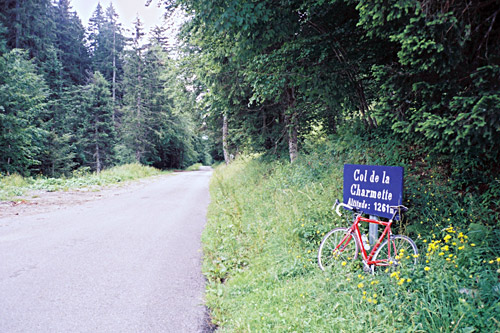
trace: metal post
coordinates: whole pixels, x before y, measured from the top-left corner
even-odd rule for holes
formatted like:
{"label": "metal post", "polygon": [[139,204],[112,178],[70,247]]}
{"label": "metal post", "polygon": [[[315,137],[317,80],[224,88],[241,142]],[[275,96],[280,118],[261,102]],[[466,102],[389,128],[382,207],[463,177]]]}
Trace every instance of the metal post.
{"label": "metal post", "polygon": [[[378,224],[370,223],[369,226],[369,231],[368,238],[370,245],[370,246],[374,246],[378,240]],[[380,217],[376,216],[370,215],[370,219],[377,220],[378,222],[379,218]]]}

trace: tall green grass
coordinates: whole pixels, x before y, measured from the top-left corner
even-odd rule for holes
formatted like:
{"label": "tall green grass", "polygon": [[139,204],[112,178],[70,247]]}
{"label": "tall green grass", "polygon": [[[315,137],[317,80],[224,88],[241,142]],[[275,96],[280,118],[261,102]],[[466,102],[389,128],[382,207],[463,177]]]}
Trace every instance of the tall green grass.
{"label": "tall green grass", "polygon": [[[358,140],[346,144],[343,138],[309,148],[307,155],[293,165],[282,161],[265,161],[257,156],[240,158],[228,166],[219,166],[213,174],[207,226],[203,235],[204,253],[203,271],[208,280],[206,299],[214,321],[222,332],[435,332],[479,332],[500,330],[500,253],[498,217],[488,204],[482,205],[480,200],[471,201],[471,197],[456,195],[438,169],[428,165],[414,169],[415,161],[408,156],[393,158],[398,146],[389,142],[379,150]],[[336,198],[342,198],[343,163],[403,165],[406,169],[405,202],[412,210],[396,230],[415,239],[421,254],[419,263],[413,270],[390,273],[378,272],[374,275],[364,274],[359,262],[344,267],[323,272],[317,268],[316,257],[319,241],[326,232],[336,226],[347,226],[348,222],[333,214],[331,207]]]}
{"label": "tall green grass", "polygon": [[52,192],[57,191],[66,191],[71,189],[84,188],[108,185],[162,174],[162,172],[154,168],[145,166],[138,164],[128,164],[107,169],[99,173],[93,173],[88,169],[83,168],[74,171],[72,177],[52,178],[43,177],[31,178],[25,178],[18,175],[13,175],[0,177],[0,200],[16,200],[17,197],[21,196],[31,190],[43,190]]}

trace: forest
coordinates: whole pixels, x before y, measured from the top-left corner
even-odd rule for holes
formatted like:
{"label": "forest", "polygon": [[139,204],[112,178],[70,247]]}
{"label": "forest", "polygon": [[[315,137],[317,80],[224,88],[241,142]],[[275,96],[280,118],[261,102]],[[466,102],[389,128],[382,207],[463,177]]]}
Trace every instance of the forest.
{"label": "forest", "polygon": [[24,176],[41,175],[52,177],[67,176],[76,170],[100,171],[111,166],[134,162],[162,169],[182,168],[198,162],[210,163],[205,154],[206,141],[197,129],[201,125],[195,119],[196,88],[172,57],[166,27],[156,27],[147,35],[138,16],[132,31],[127,35],[111,2],[108,8],[97,5],[86,29],[72,8],[69,0],[52,1],[48,0],[7,0],[0,3],[0,172],[5,175],[18,173]]}
{"label": "forest", "polygon": [[321,134],[325,136],[338,134],[339,130],[365,133],[368,141],[371,134],[396,139],[415,160],[426,155],[442,164],[443,172],[467,186],[473,184],[484,184],[497,177],[500,135],[500,45],[499,0],[477,2],[447,0],[341,1],[308,0],[290,1],[233,1],[211,2],[191,0],[164,1],[167,11],[181,8],[192,16],[184,26],[182,37],[191,52],[192,69],[206,88],[203,100],[212,118],[217,117],[224,130],[223,142],[227,155],[248,150],[288,156],[293,163],[309,136]]}
{"label": "forest", "polygon": [[4,0],[0,13],[0,151],[0,173],[51,176],[66,175],[81,167],[97,171],[110,166],[134,161],[160,168],[180,168],[197,162],[208,163],[247,152],[263,152],[270,156],[297,158],[309,137],[334,135],[343,130],[393,138],[418,160],[418,156],[427,156],[440,161],[444,172],[467,188],[489,183],[497,177],[500,135],[499,1],[495,0],[476,2],[423,0],[365,1],[361,0],[233,1],[211,2],[192,0],[145,1],[145,5],[156,6],[167,16],[180,11],[186,16],[176,47],[167,43],[168,30],[158,26],[147,36],[138,17],[130,36],[126,35],[112,4],[107,8],[97,6],[86,29],[72,8],[70,0]]}

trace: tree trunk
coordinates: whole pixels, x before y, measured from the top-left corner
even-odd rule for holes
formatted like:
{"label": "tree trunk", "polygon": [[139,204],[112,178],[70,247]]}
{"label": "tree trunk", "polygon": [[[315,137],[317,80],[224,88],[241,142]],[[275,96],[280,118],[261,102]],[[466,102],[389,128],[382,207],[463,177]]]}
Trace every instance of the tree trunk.
{"label": "tree trunk", "polygon": [[358,79],[352,79],[352,83],[356,84],[356,88],[358,97],[360,111],[365,122],[368,128],[376,128],[377,126],[376,120],[371,117],[369,113],[370,109],[366,99],[363,83]]}
{"label": "tree trunk", "polygon": [[292,116],[291,123],[291,128],[289,132],[289,149],[290,159],[291,163],[295,162],[295,161],[298,157],[298,127],[297,118],[295,114],[295,112]]}
{"label": "tree trunk", "polygon": [[139,128],[135,129],[137,130],[136,155],[136,160],[139,164],[141,161],[143,148],[142,150],[142,144],[141,139],[143,135],[142,128],[143,130],[143,125],[141,109],[142,99],[142,70],[140,61],[140,56],[139,56],[137,80],[138,82],[138,89],[136,102],[137,112],[137,123]]}
{"label": "tree trunk", "polygon": [[100,152],[98,140],[98,133],[97,120],[96,118],[95,131],[95,149],[96,167],[96,172],[99,173],[100,173],[102,167],[101,162]]}
{"label": "tree trunk", "polygon": [[16,1],[16,6],[15,4],[16,12],[16,21],[17,25],[13,25],[16,26],[15,39],[15,49],[20,48],[20,42],[21,26],[20,21],[21,17],[20,10],[19,1]]}
{"label": "tree trunk", "polygon": [[295,109],[296,103],[295,92],[293,87],[287,87],[285,92],[286,94],[286,101],[284,110],[285,124],[287,129],[288,139],[289,154],[291,163],[294,163],[298,156],[298,118],[297,112]]}
{"label": "tree trunk", "polygon": [[112,116],[113,124],[116,125],[115,119],[115,115],[116,89],[116,37],[115,24],[113,21],[113,65],[112,86],[112,93],[113,111]]}
{"label": "tree trunk", "polygon": [[224,114],[223,119],[222,139],[223,143],[223,150],[224,158],[226,165],[229,164],[230,160],[230,157],[228,145],[228,119],[227,114]]}
{"label": "tree trunk", "polygon": [[289,153],[291,163],[294,163],[298,156],[298,125],[297,116],[295,110],[290,114],[286,113],[285,118],[285,124],[287,128]]}
{"label": "tree trunk", "polygon": [[[10,175],[10,170],[11,158],[10,155],[7,159],[7,164],[9,167],[7,173],[7,175]],[[9,143],[8,148],[9,154],[11,154],[11,146]],[[11,132],[10,129],[9,132]]]}

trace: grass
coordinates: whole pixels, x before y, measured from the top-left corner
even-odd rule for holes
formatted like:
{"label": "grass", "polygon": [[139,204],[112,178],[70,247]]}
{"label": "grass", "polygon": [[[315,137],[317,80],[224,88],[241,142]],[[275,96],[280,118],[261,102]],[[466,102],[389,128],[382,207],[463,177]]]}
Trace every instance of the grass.
{"label": "grass", "polygon": [[38,177],[36,178],[26,178],[16,175],[5,176],[0,178],[0,200],[5,201],[14,201],[26,193],[31,190],[41,190],[53,192],[56,191],[67,191],[72,189],[85,188],[96,186],[103,186],[163,174],[159,170],[137,164],[128,164],[107,169],[99,173],[92,173],[87,169],[80,169],[75,171],[71,177],[55,178]]}
{"label": "grass", "polygon": [[[207,226],[203,234],[204,254],[203,271],[208,280],[206,298],[214,322],[221,332],[376,332],[427,332],[431,331],[458,332],[500,331],[500,296],[500,233],[498,227],[498,212],[493,211],[477,197],[473,206],[469,196],[457,196],[445,179],[428,165],[425,173],[412,167],[407,161],[391,161],[393,145],[380,149],[387,152],[388,158],[363,143],[355,142],[356,150],[348,149],[342,141],[333,140],[328,144],[313,148],[294,165],[281,161],[265,161],[257,156],[242,157],[228,166],[223,165],[216,168],[211,185],[211,198]],[[405,167],[405,202],[411,209],[406,220],[396,227],[396,232],[408,235],[416,241],[421,257],[418,265],[412,270],[389,273],[379,272],[374,275],[364,274],[358,262],[323,272],[316,265],[316,252],[322,236],[335,226],[346,226],[347,222],[336,216],[330,209],[335,199],[342,197],[343,163],[401,165]]]}
{"label": "grass", "polygon": [[187,168],[186,167],[186,171],[198,171],[203,165],[201,163],[197,163],[193,165],[192,165]]}

